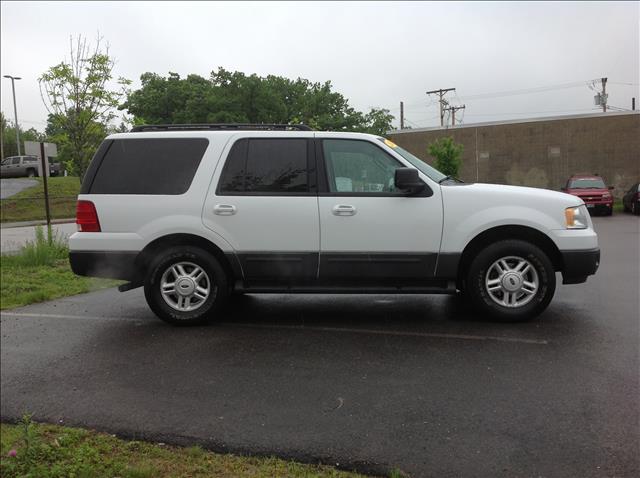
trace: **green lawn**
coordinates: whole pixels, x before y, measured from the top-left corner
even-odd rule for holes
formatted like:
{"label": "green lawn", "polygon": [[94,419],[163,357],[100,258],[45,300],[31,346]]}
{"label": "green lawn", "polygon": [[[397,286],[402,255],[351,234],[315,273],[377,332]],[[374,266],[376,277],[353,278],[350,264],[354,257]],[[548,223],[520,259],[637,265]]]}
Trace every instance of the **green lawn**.
{"label": "green lawn", "polygon": [[[46,218],[44,200],[44,194],[42,182],[42,178],[34,178],[39,182],[36,186],[28,188],[9,198],[0,200],[0,222],[11,222],[41,220]],[[51,217],[52,219],[71,218],[75,217],[76,200],[80,187],[79,177],[49,177],[48,183]]]}
{"label": "green lawn", "polygon": [[68,248],[65,240],[55,235],[48,241],[43,228],[39,225],[36,229],[36,239],[26,244],[17,255],[0,255],[0,309],[6,309],[29,304],[87,292],[117,285],[118,281],[77,276],[71,271],[68,259]]}
{"label": "green lawn", "polygon": [[16,256],[3,255],[0,259],[0,273],[1,277],[0,298],[0,306],[2,310],[63,297],[92,291],[117,285],[122,282],[110,280],[76,276],[71,270],[67,259],[58,259],[51,265],[23,266]]}
{"label": "green lawn", "polygon": [[182,448],[137,441],[125,441],[110,435],[82,429],[32,423],[25,419],[17,425],[0,423],[1,450],[0,474],[3,478],[26,477],[50,478],[77,477],[117,477],[124,478],[201,477],[224,478],[250,477],[255,478],[278,477],[355,478],[364,476],[326,466],[301,464],[274,458],[261,458],[212,453],[199,447]]}

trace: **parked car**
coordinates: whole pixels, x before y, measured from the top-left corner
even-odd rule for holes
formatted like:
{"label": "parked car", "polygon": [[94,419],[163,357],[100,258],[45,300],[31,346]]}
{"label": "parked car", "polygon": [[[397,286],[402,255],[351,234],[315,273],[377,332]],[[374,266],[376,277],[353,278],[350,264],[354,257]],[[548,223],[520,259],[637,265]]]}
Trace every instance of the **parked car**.
{"label": "parked car", "polygon": [[38,158],[34,156],[12,156],[4,159],[0,164],[0,175],[4,178],[29,177],[34,177],[38,175]]}
{"label": "parked car", "polygon": [[623,207],[625,211],[630,212],[636,215],[640,215],[640,183],[636,183],[627,191],[623,197]]}
{"label": "parked car", "polygon": [[562,191],[578,197],[583,200],[590,212],[602,212],[607,215],[611,215],[613,211],[613,196],[611,193],[613,186],[607,187],[603,179],[597,175],[575,175],[570,177]]}
{"label": "parked car", "polygon": [[213,319],[229,293],[462,293],[479,313],[503,320],[523,320],[540,314],[553,298],[558,270],[565,284],[578,284],[597,271],[600,259],[597,236],[584,203],[579,197],[541,189],[485,184],[465,184],[448,177],[385,138],[367,134],[311,131],[308,127],[284,125],[175,125],[134,127],[131,132],[111,135],[99,147],[84,177],[77,206],[78,231],[69,238],[70,262],[75,274],[127,280],[121,291],[143,286],[147,302],[158,317],[173,324],[194,324]]}
{"label": "parked car", "polygon": [[[30,177],[35,177],[39,175],[39,158],[35,156],[14,156],[5,158],[0,164],[0,177],[5,178]],[[49,162],[49,166],[50,176],[56,176],[60,174],[61,168],[60,163]]]}

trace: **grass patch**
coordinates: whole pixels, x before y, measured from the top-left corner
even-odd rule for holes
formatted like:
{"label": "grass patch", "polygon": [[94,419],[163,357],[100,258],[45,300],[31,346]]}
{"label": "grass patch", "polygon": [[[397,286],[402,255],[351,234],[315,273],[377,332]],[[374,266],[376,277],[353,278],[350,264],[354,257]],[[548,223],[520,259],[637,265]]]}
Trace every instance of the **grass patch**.
{"label": "grass patch", "polygon": [[613,211],[616,212],[620,212],[618,213],[624,212],[624,208],[623,203],[621,199],[615,199],[614,202],[613,207]]}
{"label": "grass patch", "polygon": [[92,291],[117,285],[120,281],[77,276],[71,271],[68,259],[68,249],[64,241],[55,235],[49,243],[42,227],[37,227],[36,232],[36,241],[28,242],[17,255],[3,255],[0,259],[0,309],[6,309]]}
{"label": "grass patch", "polygon": [[110,435],[82,429],[33,423],[28,415],[18,424],[0,424],[1,455],[0,460],[0,474],[3,478],[28,477],[54,478],[63,477],[119,477],[124,478],[201,477],[231,478],[244,477],[260,478],[275,477],[357,478],[364,476],[326,466],[301,464],[274,458],[244,457],[226,454],[216,454],[197,447],[184,448],[167,446],[138,441],[125,441]]}
{"label": "grass patch", "polygon": [[[38,181],[38,185],[28,188],[9,198],[0,200],[0,222],[14,222],[46,219],[42,178],[33,178]],[[50,210],[52,219],[70,218],[75,217],[76,199],[80,189],[80,182],[79,177],[48,177],[48,185],[50,200]]]}

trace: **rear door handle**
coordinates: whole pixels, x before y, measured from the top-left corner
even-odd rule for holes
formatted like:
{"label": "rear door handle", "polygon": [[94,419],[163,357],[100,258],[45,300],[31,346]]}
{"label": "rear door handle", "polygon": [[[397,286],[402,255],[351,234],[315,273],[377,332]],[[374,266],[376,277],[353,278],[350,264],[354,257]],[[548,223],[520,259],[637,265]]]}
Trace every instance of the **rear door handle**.
{"label": "rear door handle", "polygon": [[214,207],[214,214],[224,216],[228,216],[236,214],[237,211],[235,206],[231,205],[221,204],[219,204]]}
{"label": "rear door handle", "polygon": [[337,205],[332,208],[332,213],[337,216],[352,216],[356,214],[356,209],[354,206],[348,205]]}

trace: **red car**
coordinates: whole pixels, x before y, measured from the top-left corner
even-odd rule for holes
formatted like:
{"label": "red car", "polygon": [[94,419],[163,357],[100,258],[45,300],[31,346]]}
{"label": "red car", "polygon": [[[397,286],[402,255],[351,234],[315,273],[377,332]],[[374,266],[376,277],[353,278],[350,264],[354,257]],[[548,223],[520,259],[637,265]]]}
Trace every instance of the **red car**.
{"label": "red car", "polygon": [[607,215],[611,215],[613,210],[613,196],[610,191],[614,186],[607,187],[601,177],[596,175],[574,175],[568,179],[566,186],[561,190],[567,193],[578,197],[584,201],[590,212],[603,212]]}

